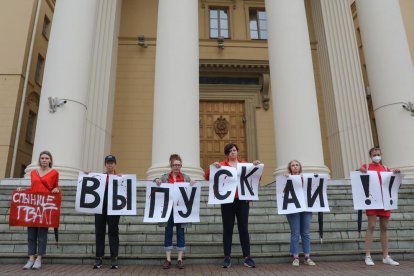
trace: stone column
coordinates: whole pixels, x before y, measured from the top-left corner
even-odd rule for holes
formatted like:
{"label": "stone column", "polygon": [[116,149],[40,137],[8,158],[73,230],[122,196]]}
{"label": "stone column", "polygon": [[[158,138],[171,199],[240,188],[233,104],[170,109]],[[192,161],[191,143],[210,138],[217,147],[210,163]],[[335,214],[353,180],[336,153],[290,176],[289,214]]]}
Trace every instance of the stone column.
{"label": "stone column", "polygon": [[111,153],[112,123],[113,115],[115,88],[117,59],[118,53],[118,39],[121,10],[121,0],[99,0],[98,5],[97,28],[95,35],[91,76],[90,92],[88,98],[88,105],[86,127],[86,133],[84,147],[84,162],[83,168],[88,171],[102,171],[104,164],[104,155]]}
{"label": "stone column", "polygon": [[356,0],[358,17],[367,68],[368,77],[370,85],[374,111],[378,133],[379,144],[382,149],[384,163],[390,167],[399,167],[407,177],[414,178],[414,161],[413,157],[414,147],[413,139],[414,135],[414,117],[401,106],[405,103],[414,101],[414,71],[410,52],[398,0]]}
{"label": "stone column", "polygon": [[158,6],[158,17],[155,74],[153,132],[152,159],[152,165],[147,173],[150,180],[170,170],[168,161],[170,154],[175,153],[180,154],[183,159],[183,171],[189,174],[194,179],[202,179],[203,172],[200,166],[199,121],[199,68],[198,1],[190,0],[160,0]]}
{"label": "stone column", "polygon": [[[90,86],[92,55],[98,4],[98,0],[58,0],[56,4],[48,49],[48,54],[46,60],[42,90],[31,165],[27,168],[26,173],[38,166],[38,155],[43,150],[48,150],[52,153],[54,160],[54,166],[60,173],[60,178],[77,178],[78,172],[83,169],[83,145],[85,137],[85,122],[87,110],[87,98]],[[63,106],[57,108],[55,113],[49,113],[49,97],[63,99],[67,101]]]}
{"label": "stone column", "polygon": [[269,38],[268,42],[271,85],[275,129],[277,169],[273,174],[277,175],[286,172],[287,163],[294,158],[302,163],[304,171],[323,173],[329,173],[328,169],[324,164],[320,127],[310,44],[304,2],[303,0],[266,0],[266,6]]}
{"label": "stone column", "polygon": [[359,58],[351,9],[348,1],[338,0],[312,0],[312,11],[318,45],[317,45],[326,116],[331,164],[332,177],[337,178],[349,177],[349,172],[356,169],[367,160],[367,149],[371,147],[373,143],[365,90]]}

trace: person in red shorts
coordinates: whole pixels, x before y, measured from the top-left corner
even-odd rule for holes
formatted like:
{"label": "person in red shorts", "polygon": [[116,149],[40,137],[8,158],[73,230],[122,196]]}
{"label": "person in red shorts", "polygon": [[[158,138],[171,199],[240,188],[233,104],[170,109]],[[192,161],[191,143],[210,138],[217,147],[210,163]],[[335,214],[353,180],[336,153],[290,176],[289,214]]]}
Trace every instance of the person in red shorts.
{"label": "person in red shorts", "polygon": [[[383,263],[391,265],[399,265],[399,263],[393,260],[388,254],[388,242],[387,231],[389,219],[391,214],[391,210],[378,209],[373,210],[366,210],[366,214],[368,218],[368,223],[365,240],[365,248],[366,254],[365,261],[366,265],[372,266],[374,263],[371,257],[371,251],[373,235],[376,225],[377,217],[379,217],[380,225],[380,238],[382,247],[383,257]],[[364,173],[368,171],[377,171],[379,178],[381,186],[382,182],[380,172],[395,172],[399,173],[401,171],[398,169],[390,169],[382,164],[381,159],[381,152],[380,148],[374,147],[369,150],[369,154],[372,161],[369,165],[363,164],[359,170]]]}

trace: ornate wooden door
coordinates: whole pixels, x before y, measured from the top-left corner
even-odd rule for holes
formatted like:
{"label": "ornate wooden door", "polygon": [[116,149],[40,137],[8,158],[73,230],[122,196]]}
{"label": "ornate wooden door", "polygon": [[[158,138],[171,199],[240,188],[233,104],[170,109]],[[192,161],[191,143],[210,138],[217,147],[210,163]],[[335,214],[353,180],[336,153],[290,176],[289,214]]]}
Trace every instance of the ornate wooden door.
{"label": "ornate wooden door", "polygon": [[239,155],[242,159],[246,159],[246,142],[245,119],[245,106],[244,101],[207,101],[201,100],[200,105],[200,164],[203,169],[206,170],[210,164],[216,161],[220,161],[225,158],[224,151],[224,146],[229,143],[236,143],[239,147]]}

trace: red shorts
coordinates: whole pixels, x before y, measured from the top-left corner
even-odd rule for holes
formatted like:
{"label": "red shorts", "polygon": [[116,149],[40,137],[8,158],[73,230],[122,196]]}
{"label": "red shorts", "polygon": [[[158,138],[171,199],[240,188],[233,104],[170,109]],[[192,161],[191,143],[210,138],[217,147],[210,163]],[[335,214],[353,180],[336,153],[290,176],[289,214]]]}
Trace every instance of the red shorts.
{"label": "red shorts", "polygon": [[373,216],[373,215],[381,217],[387,217],[389,218],[391,214],[391,212],[390,210],[378,209],[373,209],[371,210],[366,210],[366,215],[369,216]]}

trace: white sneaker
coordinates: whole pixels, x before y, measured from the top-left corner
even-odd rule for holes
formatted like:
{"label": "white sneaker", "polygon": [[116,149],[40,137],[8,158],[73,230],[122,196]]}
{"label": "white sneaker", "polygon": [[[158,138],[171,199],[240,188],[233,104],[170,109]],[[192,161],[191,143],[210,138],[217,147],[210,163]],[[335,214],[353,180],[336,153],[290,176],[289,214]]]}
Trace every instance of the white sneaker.
{"label": "white sneaker", "polygon": [[304,260],[304,263],[311,266],[315,266],[316,265],[315,262],[314,262],[309,258],[308,258]]}
{"label": "white sneaker", "polygon": [[23,268],[24,270],[31,269],[34,263],[34,260],[28,260],[24,267]]}
{"label": "white sneaker", "polygon": [[394,266],[398,266],[399,264],[399,263],[395,261],[388,255],[388,257],[387,255],[384,259],[383,257],[383,263],[386,264],[392,265]]}
{"label": "white sneaker", "polygon": [[292,263],[293,266],[299,266],[300,262],[298,258],[294,258],[293,262]]}
{"label": "white sneaker", "polygon": [[32,267],[32,269],[40,269],[41,267],[41,260],[40,259],[36,259]]}
{"label": "white sneaker", "polygon": [[371,257],[372,256],[367,256],[366,255],[365,260],[366,265],[371,266],[375,265]]}

